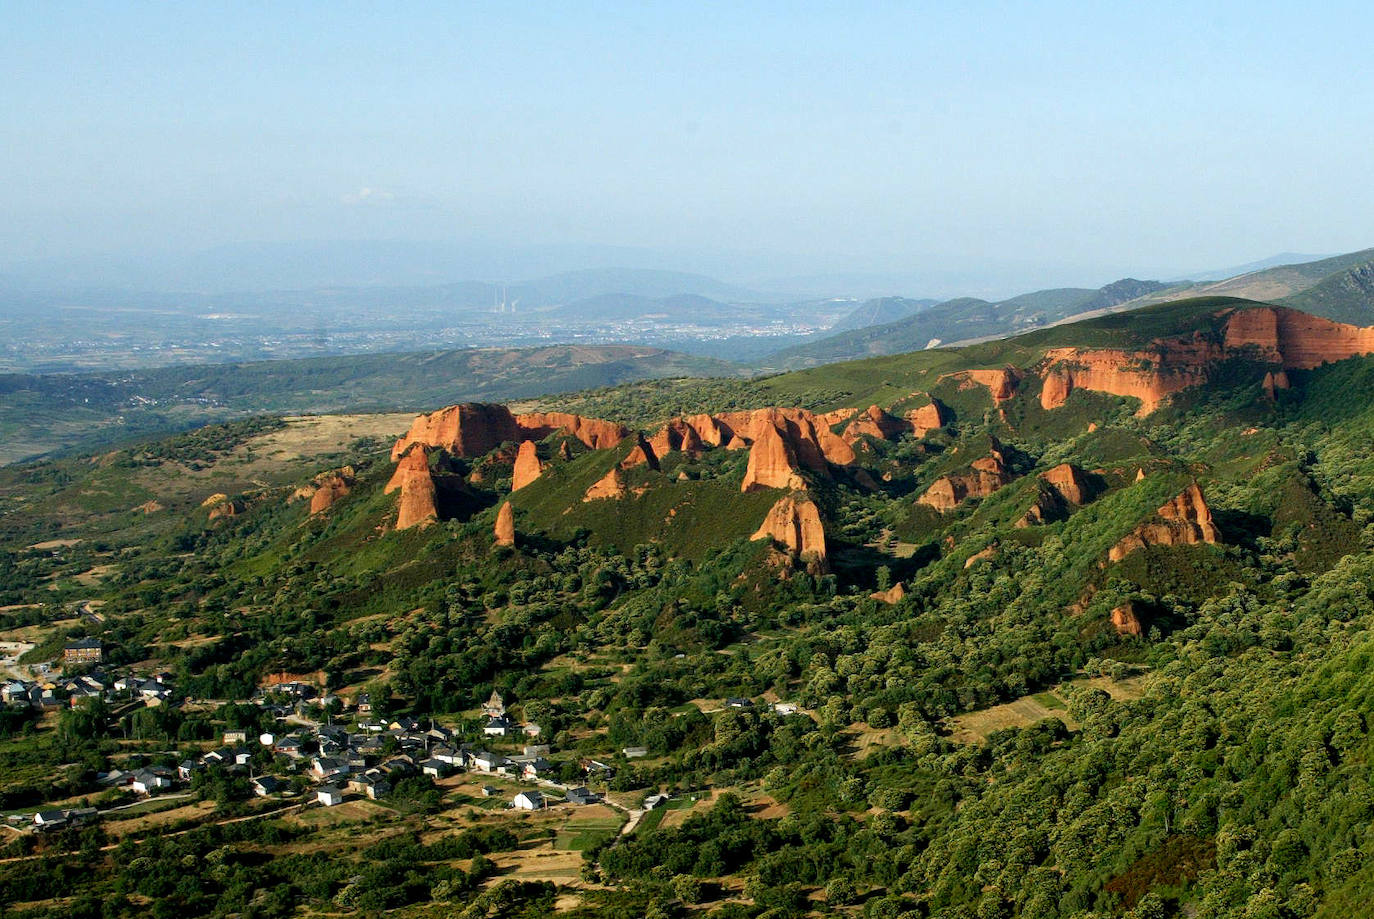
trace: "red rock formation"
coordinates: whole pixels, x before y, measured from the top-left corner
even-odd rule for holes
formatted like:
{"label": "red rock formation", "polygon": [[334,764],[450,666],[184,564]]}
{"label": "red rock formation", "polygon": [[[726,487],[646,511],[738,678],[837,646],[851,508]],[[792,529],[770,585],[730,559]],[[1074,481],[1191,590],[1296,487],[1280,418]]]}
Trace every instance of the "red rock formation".
{"label": "red rock formation", "polygon": [[1144,627],[1133,603],[1128,602],[1113,609],[1110,615],[1112,625],[1119,634],[1139,637],[1144,634]]}
{"label": "red rock formation", "polygon": [[1040,400],[1043,408],[1051,410],[1062,405],[1071,391],[1077,388],[1140,399],[1141,406],[1137,414],[1142,417],[1153,411],[1168,396],[1206,382],[1210,365],[1221,357],[1220,350],[1201,337],[1168,343],[1158,343],[1144,350],[1057,348],[1045,352],[1045,377]]}
{"label": "red rock formation", "polygon": [[315,487],[311,496],[309,514],[314,515],[325,511],[340,499],[350,493],[356,474],[352,466],[346,466],[341,469],[318,477],[315,481]]}
{"label": "red rock formation", "polygon": [[796,454],[781,433],[773,426],[765,426],[751,447],[745,475],[742,485],[742,491],[747,492],[768,488],[805,489],[805,483],[799,474]]}
{"label": "red rock formation", "polygon": [[208,519],[212,521],[218,519],[234,517],[243,512],[246,506],[239,500],[229,498],[223,494],[215,495],[203,502],[202,506],[208,506]]}
{"label": "red rock formation", "polygon": [[977,385],[987,387],[995,405],[998,405],[1014,397],[1020,378],[1019,372],[1015,368],[1006,367],[999,369],[974,369],[955,372],[941,375],[937,381],[948,378],[961,379],[960,389],[967,389]]}
{"label": "red rock formation", "polygon": [[688,417],[684,420],[693,430],[702,443],[711,446],[719,446],[728,442],[732,433],[723,429],[717,420],[709,414],[700,414]]}
{"label": "red rock formation", "polygon": [[912,430],[912,424],[907,420],[891,415],[876,405],[872,405],[862,413],[856,416],[845,428],[842,437],[847,443],[854,444],[865,435],[879,440],[895,440],[903,434]]}
{"label": "red rock formation", "polygon": [[1272,402],[1277,400],[1276,391],[1281,390],[1288,390],[1291,384],[1284,370],[1280,369],[1277,372],[1273,371],[1267,372],[1262,382],[1262,388],[1267,399]]}
{"label": "red rock formation", "polygon": [[627,493],[623,471],[617,466],[611,469],[607,474],[588,488],[582,499],[584,503],[602,499],[613,498],[618,499],[624,497]]}
{"label": "red rock formation", "polygon": [[619,464],[620,469],[629,469],[641,465],[648,465],[650,469],[657,471],[660,467],[654,450],[649,443],[641,439]]}
{"label": "red rock formation", "polygon": [[1041,474],[1040,478],[1049,485],[1069,504],[1080,505],[1087,503],[1090,498],[1091,486],[1083,470],[1072,463],[1063,463]]}
{"label": "red rock formation", "polygon": [[994,441],[990,455],[974,461],[970,472],[953,474],[940,477],[918,499],[919,503],[929,506],[942,513],[946,513],[954,509],[966,498],[985,498],[1013,479],[1000,446]]}
{"label": "red rock formation", "polygon": [[995,545],[990,545],[969,557],[965,562],[963,567],[966,570],[972,567],[979,562],[994,559],[998,553],[998,547]]}
{"label": "red rock formation", "polygon": [[886,591],[876,591],[870,594],[870,598],[892,605],[894,605],[904,599],[906,592],[901,582],[899,581]]}
{"label": "red rock formation", "polygon": [[400,498],[396,528],[400,530],[419,525],[425,526],[437,520],[437,491],[428,463],[428,453],[424,446],[418,444],[409,450],[401,458],[393,475],[384,488],[384,493],[388,494],[400,489]]}
{"label": "red rock formation", "polygon": [[809,569],[819,571],[825,570],[827,555],[824,529],[816,505],[804,496],[787,495],[773,505],[759,529],[751,536],[752,540],[769,539],[776,545],[783,547],[790,555],[807,563]]}
{"label": "red rock formation", "polygon": [[623,424],[566,413],[527,413],[515,417],[518,429],[531,439],[540,440],[556,432],[562,431],[576,438],[591,449],[606,449],[617,446],[631,432]]}
{"label": "red rock formation", "polygon": [[1147,546],[1167,546],[1205,544],[1216,544],[1219,540],[1219,534],[1200,488],[1194,483],[1157,510],[1156,519],[1142,524],[1111,548],[1108,557],[1111,562],[1119,561],[1131,553]]}
{"label": "red rock formation", "polygon": [[914,435],[918,439],[925,436],[928,432],[945,426],[950,420],[950,415],[947,408],[937,400],[932,399],[931,403],[906,413],[905,418],[911,427]]}
{"label": "red rock formation", "polygon": [[[698,454],[703,448],[703,439],[689,419],[677,418],[671,420],[648,441],[655,456],[660,457],[666,456],[669,452],[677,450],[690,454]],[[695,416],[699,418],[708,418],[711,416]]]}
{"label": "red rock formation", "polygon": [[603,449],[615,446],[629,433],[628,429],[617,423],[566,413],[532,413],[514,416],[504,404],[467,403],[448,407],[416,418],[409,432],[393,446],[392,459],[397,461],[410,445],[417,443],[430,447],[440,447],[457,456],[472,457],[484,455],[504,441],[541,440],[553,433],[561,431],[575,437],[593,449]]}
{"label": "red rock formation", "polygon": [[515,542],[515,532],[513,510],[510,501],[505,501],[498,512],[494,527],[495,544],[499,546],[513,546]]}
{"label": "red rock formation", "polygon": [[569,443],[566,439],[560,442],[558,452],[561,459],[565,461],[570,461],[573,457],[572,451]]}
{"label": "red rock formation", "polygon": [[537,455],[536,444],[532,441],[526,440],[521,442],[513,467],[511,491],[516,491],[536,480],[542,475],[543,466]]}
{"label": "red rock formation", "polygon": [[725,450],[732,451],[744,449],[749,449],[749,445],[741,436],[732,434],[728,442],[725,447]]}
{"label": "red rock formation", "polygon": [[1147,477],[1142,467],[1137,469],[1137,473],[1135,477],[1136,482],[1142,481]]}
{"label": "red rock formation", "polygon": [[1283,307],[1256,307],[1235,310],[1226,323],[1225,348],[1232,350],[1253,346],[1258,350],[1261,359],[1280,363],[1283,369],[1311,369],[1326,363],[1374,352],[1374,329],[1344,324]]}

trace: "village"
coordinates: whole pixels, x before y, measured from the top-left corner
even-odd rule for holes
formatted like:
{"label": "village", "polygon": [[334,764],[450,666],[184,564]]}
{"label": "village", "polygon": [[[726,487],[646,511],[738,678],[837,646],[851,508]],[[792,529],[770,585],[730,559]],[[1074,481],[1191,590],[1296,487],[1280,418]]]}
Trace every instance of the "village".
{"label": "village", "polygon": [[[560,805],[576,807],[601,804],[626,812],[630,831],[641,815],[669,802],[672,796],[650,791],[635,810],[610,799],[605,791],[616,774],[616,761],[640,759],[648,754],[643,747],[626,747],[606,760],[556,757],[539,724],[515,720],[496,690],[480,707],[481,743],[466,739],[459,730],[408,716],[380,717],[367,691],[348,697],[323,691],[318,679],[270,678],[252,699],[228,701],[192,700],[177,692],[171,672],[114,675],[102,670],[103,648],[98,638],[69,642],[63,649],[61,673],[53,672],[56,663],[32,666],[33,679],[12,678],[0,685],[0,705],[45,712],[97,710],[112,723],[138,709],[168,707],[202,711],[233,705],[254,707],[270,730],[224,729],[206,751],[186,757],[130,755],[128,764],[97,773],[95,783],[108,806],[43,807],[7,815],[6,824],[13,830],[46,833],[91,823],[103,815],[156,798],[193,797],[210,776],[245,779],[254,797],[330,809],[352,799],[385,800],[405,781],[435,782],[461,773],[502,783],[480,785],[481,796],[503,800],[504,808],[533,812]],[[724,699],[725,707],[753,708],[752,699]]]}

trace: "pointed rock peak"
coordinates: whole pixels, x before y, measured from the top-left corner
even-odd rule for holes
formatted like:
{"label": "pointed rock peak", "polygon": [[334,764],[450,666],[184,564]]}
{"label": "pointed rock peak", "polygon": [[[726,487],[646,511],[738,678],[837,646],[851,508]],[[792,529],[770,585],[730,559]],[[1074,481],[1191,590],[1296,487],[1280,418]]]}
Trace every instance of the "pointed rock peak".
{"label": "pointed rock peak", "polygon": [[751,536],[752,540],[769,539],[777,546],[782,548],[792,557],[806,562],[809,570],[819,573],[826,569],[827,553],[824,529],[816,504],[803,494],[788,494],[775,503],[768,513],[759,529]]}
{"label": "pointed rock peak", "polygon": [[870,594],[870,598],[892,605],[899,603],[906,596],[906,592],[900,580],[886,591],[876,591]]}
{"label": "pointed rock peak", "polygon": [[437,520],[437,490],[429,468],[427,452],[423,445],[415,445],[405,453],[384,490],[387,494],[400,489],[400,498],[396,528],[400,530],[419,525],[424,526]]}
{"label": "pointed rock peak", "polygon": [[512,476],[512,492],[522,488],[539,478],[543,471],[543,465],[538,458],[536,444],[532,441],[526,440],[521,442],[514,464]]}
{"label": "pointed rock peak", "polygon": [[652,446],[641,437],[636,444],[619,464],[620,469],[627,469],[646,464],[650,469],[658,471],[660,467],[657,456]]}
{"label": "pointed rock peak", "polygon": [[766,488],[805,489],[805,483],[799,473],[797,458],[793,449],[777,428],[770,424],[761,427],[751,448],[745,475],[741,488],[744,493]]}
{"label": "pointed rock peak", "polygon": [[336,502],[350,493],[355,480],[355,472],[353,466],[346,466],[338,470],[316,477],[315,486],[310,496],[310,505],[309,512],[312,516],[326,511]]}
{"label": "pointed rock peak", "polygon": [[1080,505],[1087,503],[1091,496],[1091,484],[1085,472],[1079,467],[1071,463],[1063,463],[1041,474],[1040,478],[1054,489],[1069,504]]}
{"label": "pointed rock peak", "polygon": [[582,499],[584,503],[604,499],[618,499],[624,497],[627,493],[624,474],[618,465],[607,472],[608,473],[588,488]]}
{"label": "pointed rock peak", "polygon": [[1138,482],[1143,481],[1146,477],[1143,467],[1138,467],[1137,473],[1135,477],[1135,481]]}
{"label": "pointed rock peak", "polygon": [[938,400],[932,399],[930,403],[907,412],[904,417],[911,426],[913,435],[918,438],[924,437],[928,432],[941,428],[948,424],[952,417],[948,409]]}
{"label": "pointed rock peak", "polygon": [[572,450],[570,444],[567,440],[560,441],[558,453],[561,459],[565,461],[570,461],[573,457]]}
{"label": "pointed rock peak", "polygon": [[513,546],[515,542],[515,532],[513,511],[510,501],[505,501],[498,512],[494,528],[495,543],[499,546]]}

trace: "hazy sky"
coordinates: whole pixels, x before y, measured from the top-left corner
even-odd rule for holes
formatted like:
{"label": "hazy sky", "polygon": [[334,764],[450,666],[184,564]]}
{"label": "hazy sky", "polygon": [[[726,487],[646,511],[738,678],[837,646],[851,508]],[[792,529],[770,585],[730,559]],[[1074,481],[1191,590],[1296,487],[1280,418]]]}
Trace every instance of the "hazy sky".
{"label": "hazy sky", "polygon": [[485,239],[516,243],[593,243],[689,253],[751,252],[758,271],[882,271],[910,274],[988,264],[1047,284],[1074,274],[1082,283],[1222,266],[1287,250],[1334,253],[1374,245],[1374,153],[1374,15],[1367,4],[1169,3],[509,3],[384,4],[0,3],[0,265],[73,253],[187,250],[238,241]]}

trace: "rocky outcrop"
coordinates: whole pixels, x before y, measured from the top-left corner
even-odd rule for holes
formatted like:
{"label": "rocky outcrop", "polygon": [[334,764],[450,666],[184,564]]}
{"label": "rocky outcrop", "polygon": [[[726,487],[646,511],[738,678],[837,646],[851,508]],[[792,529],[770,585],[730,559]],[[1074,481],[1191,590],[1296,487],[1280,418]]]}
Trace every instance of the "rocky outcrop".
{"label": "rocky outcrop", "polygon": [[892,605],[899,603],[906,596],[906,592],[900,580],[886,591],[876,591],[870,594],[870,598]]}
{"label": "rocky outcrop", "polygon": [[845,428],[842,437],[847,443],[854,444],[865,436],[880,440],[895,440],[905,433],[912,432],[913,425],[905,419],[893,416],[876,405],[871,405],[868,409],[854,417]]}
{"label": "rocky outcrop", "polygon": [[1204,332],[1173,339],[1162,339],[1140,350],[1060,348],[1048,350],[1039,369],[1042,377],[1041,405],[1048,410],[1060,407],[1075,388],[1140,399],[1139,416],[1149,414],[1171,395],[1208,381],[1217,364],[1229,358],[1244,358],[1278,366],[1269,371],[1262,386],[1269,397],[1287,381],[1285,370],[1311,369],[1326,363],[1374,353],[1374,329],[1343,324],[1282,307],[1255,307],[1223,311],[1224,327],[1220,338]]}
{"label": "rocky outcrop", "polygon": [[563,439],[559,444],[558,453],[560,458],[565,461],[571,460],[573,456],[569,441]]}
{"label": "rocky outcrop", "polygon": [[1111,548],[1107,558],[1112,562],[1119,561],[1133,552],[1148,546],[1167,546],[1213,544],[1219,542],[1219,534],[1200,487],[1195,482],[1160,508],[1153,519],[1142,524]]}
{"label": "rocky outcrop", "polygon": [[543,466],[537,455],[536,444],[532,441],[527,440],[521,442],[514,462],[511,487],[512,493],[526,486],[540,477],[543,471]]}
{"label": "rocky outcrop", "polygon": [[498,512],[494,527],[495,544],[499,546],[513,546],[515,542],[515,532],[513,510],[510,501],[505,501]]}
{"label": "rocky outcrop", "polygon": [[410,446],[417,443],[432,448],[441,448],[456,456],[467,458],[482,456],[504,442],[526,440],[538,441],[556,432],[562,432],[574,437],[592,449],[603,449],[615,446],[630,433],[628,429],[617,423],[566,413],[534,413],[513,415],[504,404],[466,403],[449,407],[416,418],[409,432],[393,445],[392,460],[397,461]]}
{"label": "rocky outcrop", "polygon": [[799,473],[797,456],[785,437],[776,429],[770,426],[764,428],[751,447],[746,471],[742,485],[742,491],[749,492],[766,488],[805,489],[805,482]]}
{"label": "rocky outcrop", "polygon": [[[680,451],[694,456],[703,450],[704,442],[702,435],[698,432],[691,419],[675,418],[670,421],[649,440],[649,444],[655,456],[662,457],[673,451]],[[719,428],[709,416],[694,416],[699,419],[709,419],[710,423],[708,429],[719,439]]]}
{"label": "rocky outcrop", "polygon": [[1063,463],[1041,474],[1039,478],[1053,489],[1068,503],[1074,505],[1082,505],[1088,503],[1092,495],[1092,484],[1083,469],[1071,463]]}
{"label": "rocky outcrop", "polygon": [[620,463],[619,468],[627,470],[642,465],[647,465],[650,469],[658,471],[660,467],[656,453],[647,441],[640,439]]}
{"label": "rocky outcrop", "polygon": [[1277,391],[1289,389],[1291,385],[1285,370],[1280,370],[1267,372],[1262,382],[1262,389],[1270,403],[1277,400]]}
{"label": "rocky outcrop", "polygon": [[966,570],[983,561],[988,561],[996,558],[998,553],[998,546],[994,544],[986,547],[970,556],[965,562],[963,567]]}
{"label": "rocky outcrop", "polygon": [[618,499],[623,497],[628,493],[623,472],[619,466],[615,466],[604,476],[588,488],[581,500],[585,503],[605,499]]}
{"label": "rocky outcrop", "polygon": [[341,469],[324,474],[316,478],[310,497],[309,512],[312,516],[326,511],[342,498],[349,494],[356,479],[356,472],[352,466],[346,466]]}
{"label": "rocky outcrop", "polygon": [[1249,347],[1256,350],[1260,360],[1277,363],[1286,370],[1315,368],[1324,364],[1374,352],[1374,329],[1344,324],[1283,307],[1255,307],[1233,311],[1226,324],[1225,347],[1231,352]]}
{"label": "rocky outcrop", "polygon": [[905,413],[905,419],[910,426],[914,437],[921,438],[931,431],[944,427],[950,422],[951,416],[947,408],[937,400],[932,400],[929,404]]}
{"label": "rocky outcrop", "polygon": [[1110,622],[1118,634],[1139,637],[1144,635],[1144,625],[1134,603],[1127,600],[1127,602],[1113,609],[1110,614]]}
{"label": "rocky outcrop", "polygon": [[400,490],[400,497],[396,529],[401,530],[416,526],[426,526],[438,519],[437,502],[437,489],[429,467],[428,452],[422,444],[411,447],[401,458],[396,469],[384,489],[385,494]]}
{"label": "rocky outcrop", "polygon": [[1020,379],[1020,372],[1010,366],[998,369],[976,369],[960,371],[941,375],[937,380],[956,379],[961,381],[959,389],[964,390],[979,386],[987,387],[995,405],[999,405],[1015,396]]}
{"label": "rocky outcrop", "polygon": [[207,509],[208,520],[214,520],[233,517],[243,512],[246,508],[245,504],[239,499],[231,498],[224,494],[214,494],[203,501],[201,506]]}
{"label": "rocky outcrop", "polygon": [[1013,478],[1002,447],[994,439],[992,448],[988,456],[975,460],[968,472],[946,475],[939,478],[918,498],[918,503],[928,506],[942,513],[952,511],[967,498],[984,498],[1010,482]]}
{"label": "rocky outcrop", "polygon": [[815,573],[826,569],[827,551],[823,525],[816,505],[803,495],[787,495],[773,505],[759,529],[751,536],[752,540],[769,539],[791,557],[802,561]]}

